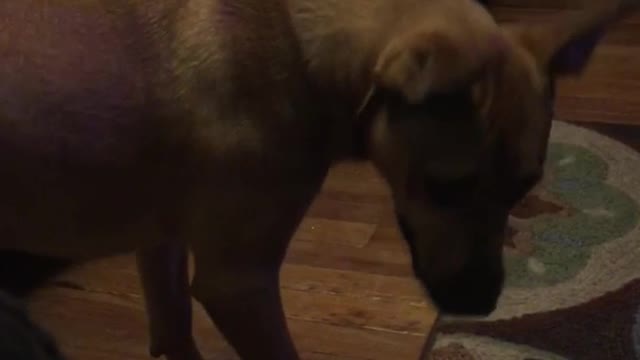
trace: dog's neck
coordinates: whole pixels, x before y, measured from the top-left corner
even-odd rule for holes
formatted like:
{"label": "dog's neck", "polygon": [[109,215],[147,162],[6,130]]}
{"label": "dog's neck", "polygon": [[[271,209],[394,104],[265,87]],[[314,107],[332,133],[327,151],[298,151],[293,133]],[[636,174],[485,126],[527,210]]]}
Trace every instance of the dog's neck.
{"label": "dog's neck", "polygon": [[368,131],[373,112],[368,112],[368,116],[360,117],[356,114],[362,106],[373,86],[373,71],[378,61],[380,53],[385,50],[391,41],[426,24],[440,24],[446,26],[451,23],[465,21],[467,17],[460,17],[461,11],[467,11],[470,4],[467,0],[286,0],[293,25],[299,40],[310,78],[320,90],[330,109],[335,126],[333,142],[337,159],[344,158],[366,158],[368,151],[367,147]]}
{"label": "dog's neck", "polygon": [[345,95],[357,93],[363,96],[369,84],[371,71],[392,25],[389,16],[383,16],[385,9],[390,7],[388,0],[355,0],[351,1],[335,0],[289,0],[290,12],[311,76],[320,86],[330,88],[334,91],[338,91],[337,95]]}
{"label": "dog's neck", "polygon": [[379,53],[386,44],[395,24],[392,20],[393,1],[383,0],[289,0],[290,12],[295,30],[298,36],[311,79],[319,89],[326,101],[335,125],[333,140],[336,159],[366,157],[367,122],[371,119],[358,117],[357,113],[372,86],[372,72]]}
{"label": "dog's neck", "polygon": [[[307,68],[310,80],[320,92],[318,103],[330,118],[333,134],[330,140],[334,160],[367,157],[367,131],[372,117],[358,117],[357,113],[373,84],[372,74],[380,53],[394,36],[421,22],[443,21],[455,7],[466,4],[465,0],[285,0],[281,3],[271,3],[265,8],[276,9],[282,4],[288,7],[288,13]],[[235,1],[227,0],[165,0],[164,5],[152,6],[142,0],[126,0],[135,2],[148,13],[145,19],[150,29],[147,33],[158,36],[166,33],[162,30],[154,31],[154,26],[162,26],[166,20],[173,25],[176,35],[174,40],[184,45],[185,39],[192,44],[198,43],[201,48],[217,48],[216,25],[214,21],[203,21],[225,4],[233,4],[234,11],[244,11],[252,14],[261,12],[242,3],[259,4],[256,0]],[[214,67],[208,62],[217,57],[203,55],[198,51],[198,66],[194,69],[194,61],[180,65],[197,72],[207,72]],[[159,45],[171,40],[168,35],[155,40]],[[174,19],[164,14],[177,14]]]}

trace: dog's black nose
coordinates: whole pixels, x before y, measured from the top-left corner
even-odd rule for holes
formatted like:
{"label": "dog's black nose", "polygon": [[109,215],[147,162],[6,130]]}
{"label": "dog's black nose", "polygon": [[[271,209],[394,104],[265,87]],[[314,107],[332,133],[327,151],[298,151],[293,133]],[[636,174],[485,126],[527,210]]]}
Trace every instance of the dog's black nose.
{"label": "dog's black nose", "polygon": [[426,284],[428,290],[432,300],[439,310],[445,313],[453,315],[478,316],[485,316],[491,314],[495,309],[503,287],[504,275],[502,268],[497,268],[490,266],[475,266],[471,265],[466,267],[463,271],[457,274],[445,281],[432,285]]}
{"label": "dog's black nose", "polygon": [[495,310],[497,302],[497,296],[480,293],[465,293],[461,291],[433,290],[430,293],[432,300],[439,310],[446,314],[466,316],[485,316],[489,315]]}

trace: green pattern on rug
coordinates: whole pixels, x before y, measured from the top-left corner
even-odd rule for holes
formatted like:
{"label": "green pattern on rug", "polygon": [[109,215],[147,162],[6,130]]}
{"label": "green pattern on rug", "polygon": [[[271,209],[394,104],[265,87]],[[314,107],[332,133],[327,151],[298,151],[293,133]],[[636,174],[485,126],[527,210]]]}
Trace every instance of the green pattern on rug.
{"label": "green pattern on rug", "polygon": [[619,237],[627,233],[637,225],[639,212],[637,204],[625,193],[606,183],[608,167],[606,162],[588,149],[572,145],[553,143],[550,147],[547,163],[547,173],[551,178],[544,190],[555,199],[559,206],[566,209],[566,215],[559,216],[557,212],[539,215],[531,219],[528,230],[532,233],[535,250],[530,254],[523,256],[519,254],[507,254],[506,261],[507,275],[507,286],[528,287],[553,285],[567,280],[579,272],[585,265],[589,258],[593,246],[598,245],[609,239]]}

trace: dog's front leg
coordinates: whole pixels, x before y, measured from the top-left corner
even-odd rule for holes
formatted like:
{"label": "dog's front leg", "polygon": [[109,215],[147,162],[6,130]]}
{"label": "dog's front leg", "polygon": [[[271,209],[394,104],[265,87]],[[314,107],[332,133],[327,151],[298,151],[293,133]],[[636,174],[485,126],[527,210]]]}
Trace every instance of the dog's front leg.
{"label": "dog's front leg", "polygon": [[226,277],[235,281],[234,290],[228,292],[212,287],[203,274],[194,281],[194,295],[202,304],[222,334],[243,360],[298,360],[298,355],[288,330],[281,302],[276,270],[268,270],[261,274],[249,274],[237,268],[237,271],[220,271],[216,276]]}
{"label": "dog's front leg", "polygon": [[[252,196],[234,209],[233,214],[225,213],[223,219],[217,219],[217,224],[211,238],[198,241],[192,245],[195,262],[195,273],[192,284],[192,294],[204,307],[220,331],[243,360],[297,360],[298,355],[288,330],[279,289],[279,272],[289,241],[305,210],[310,197],[307,192],[297,197],[293,187],[288,187],[283,195],[271,190]],[[243,215],[252,213],[253,217]],[[279,206],[274,210],[274,203]]]}
{"label": "dog's front leg", "polygon": [[150,351],[152,356],[157,357],[165,355],[168,360],[201,360],[202,358],[195,344],[192,334],[192,316],[191,299],[188,278],[188,251],[186,245],[178,243],[161,243],[152,247],[139,250],[137,254],[137,263],[143,286],[147,311],[151,344]]}

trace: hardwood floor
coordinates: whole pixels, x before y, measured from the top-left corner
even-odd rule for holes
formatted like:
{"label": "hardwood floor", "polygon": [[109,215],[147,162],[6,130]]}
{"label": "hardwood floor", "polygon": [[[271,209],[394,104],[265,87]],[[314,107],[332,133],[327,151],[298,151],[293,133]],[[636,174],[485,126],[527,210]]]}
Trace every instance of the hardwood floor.
{"label": "hardwood floor", "polygon": [[[303,359],[319,360],[338,359],[362,359],[381,360],[418,358],[425,338],[436,317],[410,273],[408,254],[393,221],[389,194],[383,183],[369,164],[349,164],[335,168],[293,240],[284,269],[282,283],[287,316]],[[72,360],[148,360],[146,327],[139,283],[132,256],[124,256],[94,263],[65,275],[38,295],[31,307],[36,318],[52,331]],[[635,126],[640,125],[640,15],[619,24],[606,38],[584,77],[560,83],[557,119],[580,123],[619,138],[634,146],[640,144],[640,133]],[[496,15],[501,20],[540,19],[556,7],[565,5],[568,1],[496,0]],[[196,304],[195,329],[199,342],[208,359],[234,359],[232,353]]]}

